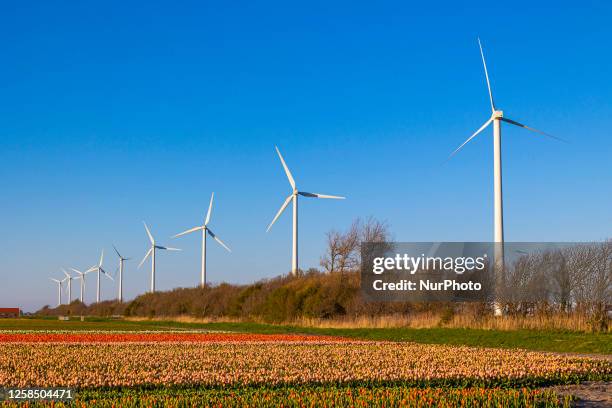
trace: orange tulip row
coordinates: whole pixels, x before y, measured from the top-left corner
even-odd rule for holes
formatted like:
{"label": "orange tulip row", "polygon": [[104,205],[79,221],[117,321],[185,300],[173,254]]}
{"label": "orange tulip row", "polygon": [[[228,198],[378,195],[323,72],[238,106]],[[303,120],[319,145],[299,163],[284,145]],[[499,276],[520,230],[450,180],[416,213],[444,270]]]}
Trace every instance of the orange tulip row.
{"label": "orange tulip row", "polygon": [[519,382],[523,379],[534,379],[540,382],[612,374],[612,365],[609,361],[569,357],[537,352],[389,342],[356,342],[312,341],[305,344],[285,341],[251,341],[243,344],[235,342],[123,343],[70,344],[66,343],[4,343],[0,355],[0,383],[4,386],[63,386],[80,387],[159,385],[196,385],[285,384],[417,381],[428,383],[432,381],[464,381],[491,383]]}

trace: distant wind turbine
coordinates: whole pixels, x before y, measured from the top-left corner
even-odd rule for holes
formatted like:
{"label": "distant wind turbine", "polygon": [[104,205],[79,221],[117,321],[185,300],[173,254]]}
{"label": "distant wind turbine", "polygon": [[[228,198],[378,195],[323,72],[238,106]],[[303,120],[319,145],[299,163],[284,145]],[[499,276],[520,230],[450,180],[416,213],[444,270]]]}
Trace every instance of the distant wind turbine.
{"label": "distant wind turbine", "polygon": [[99,303],[101,298],[101,288],[100,275],[101,273],[108,277],[110,279],[114,281],[114,279],[106,272],[102,266],[103,264],[104,251],[102,248],[101,255],[101,256],[98,264],[93,266],[85,272],[96,272],[97,274],[97,283],[96,298],[96,302]]}
{"label": "distant wind turbine", "polygon": [[124,261],[132,259],[130,258],[124,258],[119,252],[115,246],[113,244],[113,247],[116,253],[119,258],[119,272],[118,293],[118,301],[121,302],[123,301],[123,287],[122,283],[123,281],[123,277]]}
{"label": "distant wind turbine", "polygon": [[151,255],[151,292],[155,293],[155,268],[156,262],[155,264],[156,259],[155,257],[156,253],[156,249],[166,250],[173,251],[180,251],[180,249],[168,247],[161,246],[156,244],[154,239],[146,223],[143,222],[145,229],[151,244],[150,248],[147,252],[145,256],[137,268],[140,268],[147,258]]}
{"label": "distant wind turbine", "polygon": [[72,280],[75,278],[69,274],[64,268],[61,268],[62,272],[65,274],[67,282],[68,282],[68,304],[70,304],[72,300],[72,289],[71,291],[72,284]]}
{"label": "distant wind turbine", "polygon": [[495,255],[495,260],[496,270],[503,271],[504,265],[504,242],[503,219],[502,175],[501,138],[501,121],[559,140],[563,140],[549,134],[518,122],[504,116],[502,111],[496,108],[494,101],[483,49],[479,38],[478,40],[487,85],[492,113],[489,119],[452,153],[449,158],[454,156],[458,152],[468,143],[484,130],[484,129],[493,122],[494,166],[493,172],[494,178],[494,229]]}
{"label": "distant wind turbine", "polygon": [[292,200],[293,206],[293,239],[292,262],[292,275],[297,275],[298,269],[298,196],[328,199],[345,199],[345,197],[298,191],[297,187],[292,175],[281,154],[277,146],[275,147],[290,184],[293,190],[282,205],[280,209],[266,230],[269,231],[272,226]]}
{"label": "distant wind turbine", "polygon": [[80,303],[84,303],[85,280],[85,275],[93,271],[89,270],[85,272],[83,272],[74,268],[70,268],[79,275],[77,278],[80,279]]}
{"label": "distant wind turbine", "polygon": [[50,278],[50,280],[58,284],[58,302],[57,306],[60,306],[62,303],[62,295],[61,288],[62,290],[62,285],[65,279],[64,280],[60,280],[52,278]]}
{"label": "distant wind turbine", "polygon": [[229,252],[231,252],[230,248],[223,243],[212,231],[208,226],[211,216],[214,195],[214,191],[211,196],[209,207],[203,225],[192,228],[175,235],[173,238],[175,238],[194,232],[202,230],[202,241],[201,264],[201,287],[205,287],[207,282],[206,277],[206,245],[207,233]]}

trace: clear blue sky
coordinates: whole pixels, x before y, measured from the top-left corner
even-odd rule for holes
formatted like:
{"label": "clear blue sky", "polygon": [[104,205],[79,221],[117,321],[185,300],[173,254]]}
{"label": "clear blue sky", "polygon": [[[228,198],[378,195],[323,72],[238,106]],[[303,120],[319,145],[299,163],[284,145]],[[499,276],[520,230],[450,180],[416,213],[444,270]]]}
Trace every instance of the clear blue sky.
{"label": "clear blue sky", "polygon": [[[612,4],[596,1],[587,7],[565,6],[557,1],[539,5],[486,2],[467,7],[455,2],[307,2],[300,5],[266,2],[225,5],[202,2],[5,2],[0,17],[0,172],[3,193],[0,202],[0,306],[18,306],[31,310],[56,302],[56,291],[48,277],[60,277],[59,267],[89,267],[105,247],[109,271],[117,265],[111,243],[135,260],[126,264],[126,297],[131,298],[147,289],[149,268],[135,269],[148,247],[142,221],[147,220],[159,242],[184,248],[183,253],[161,253],[158,258],[158,289],[195,285],[199,272],[199,238],[193,235],[172,241],[168,237],[202,221],[211,191],[217,194],[210,227],[234,250],[230,255],[212,241],[209,246],[209,277],[212,281],[248,282],[285,273],[290,269],[290,216],[286,213],[268,234],[265,229],[290,189],[273,147],[279,145],[301,189],[348,196],[346,201],[303,199],[300,208],[301,267],[318,266],[328,229],[345,229],[355,217],[372,215],[390,223],[396,241],[486,241],[492,238],[492,140],[490,129],[445,165],[446,156],[488,118],[489,106],[476,38],[482,37],[497,104],[508,116],[571,141],[565,145],[516,128],[504,127],[503,156],[506,239],[510,241],[564,241],[599,240],[611,236],[612,209],[612,57],[610,53]],[[104,280],[103,298],[115,296],[115,288]],[[90,277],[87,300],[94,299],[94,283]]]}

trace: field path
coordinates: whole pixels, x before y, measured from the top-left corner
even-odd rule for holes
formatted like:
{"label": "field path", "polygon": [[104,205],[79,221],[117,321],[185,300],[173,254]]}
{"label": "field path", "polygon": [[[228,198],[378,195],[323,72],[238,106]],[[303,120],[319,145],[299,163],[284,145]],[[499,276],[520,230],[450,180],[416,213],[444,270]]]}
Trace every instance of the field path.
{"label": "field path", "polygon": [[542,352],[542,353],[565,357],[590,358],[588,359],[603,360],[612,362],[612,354],[606,354],[584,353],[562,352]]}
{"label": "field path", "polygon": [[573,396],[579,399],[573,402],[572,406],[577,408],[608,407],[612,407],[612,382],[585,382],[580,384],[554,386],[545,388],[543,389],[554,391],[563,396]]}
{"label": "field path", "polygon": [[[612,408],[612,382],[595,381],[590,381],[579,384],[563,385],[542,388],[545,390],[551,390],[563,396],[573,396],[579,399],[572,403],[572,407],[581,408],[593,408],[598,407]],[[608,354],[563,353],[548,353],[550,354],[560,356],[584,358],[603,360],[612,362],[612,355]]]}

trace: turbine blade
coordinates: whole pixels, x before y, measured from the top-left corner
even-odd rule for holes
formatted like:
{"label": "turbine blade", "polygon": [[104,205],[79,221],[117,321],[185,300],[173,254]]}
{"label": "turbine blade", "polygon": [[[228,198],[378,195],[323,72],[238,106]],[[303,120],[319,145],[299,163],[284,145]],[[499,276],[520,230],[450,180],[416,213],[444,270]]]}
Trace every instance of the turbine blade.
{"label": "turbine blade", "polygon": [[64,268],[61,268],[62,272],[66,275],[66,277],[71,279],[72,278]]}
{"label": "turbine blade", "polygon": [[182,251],[182,249],[171,247],[166,247],[163,249],[170,251]]}
{"label": "turbine blade", "polygon": [[290,171],[283,158],[278,147],[275,146],[277,152],[285,171],[291,185],[294,190],[296,187],[295,182]]}
{"label": "turbine blade", "polygon": [[102,266],[103,262],[104,253],[104,249],[102,249],[101,255],[99,263],[99,266]]}
{"label": "turbine blade", "polygon": [[154,244],[154,239],[146,223],[143,221],[144,226],[146,230],[146,232],[150,240],[151,244]]}
{"label": "turbine blade", "polygon": [[77,273],[81,275],[81,276],[85,274],[84,273],[74,268],[69,268],[72,270]]}
{"label": "turbine blade", "polygon": [[146,260],[149,256],[153,250],[153,247],[151,247],[147,252],[145,256],[142,260],[138,266],[139,269]]}
{"label": "turbine blade", "polygon": [[451,158],[457,153],[468,143],[480,133],[492,122],[493,118],[489,118],[477,131],[473,134],[462,144],[449,156],[447,160]]}
{"label": "turbine blade", "polygon": [[98,265],[94,265],[84,272],[85,274],[88,273],[97,271],[98,267]]}
{"label": "turbine blade", "polygon": [[49,278],[50,280],[55,282],[59,284],[60,283],[62,283],[58,280],[53,278]]}
{"label": "turbine blade", "polygon": [[119,258],[122,258],[121,254],[119,252],[115,246],[113,245],[115,244],[112,245],[116,253]]}
{"label": "turbine blade", "polygon": [[537,129],[528,126],[515,121],[504,117],[501,118],[501,120],[508,123],[512,124],[543,135],[562,142],[567,143],[567,141],[561,138],[552,135]]}
{"label": "turbine blade", "polygon": [[311,197],[329,199],[345,199],[345,197],[340,196],[328,195],[316,193],[302,192],[298,192],[298,194],[299,194],[306,197]]}
{"label": "turbine blade", "polygon": [[200,230],[204,227],[200,226],[199,226],[187,230],[173,236],[172,238],[176,238],[181,236],[184,235]]}
{"label": "turbine blade", "polygon": [[279,217],[283,212],[288,205],[292,198],[293,198],[293,194],[289,195],[272,221],[269,225],[266,231],[266,232],[269,231],[272,226]]}
{"label": "turbine blade", "polygon": [[214,196],[214,191],[211,196],[209,207],[207,213],[204,224],[205,226],[209,223],[211,215],[212,208]]}
{"label": "turbine blade", "polygon": [[492,111],[493,112],[495,112],[495,107],[492,94],[488,72],[486,63],[483,50],[481,43],[480,38],[478,38],[478,42],[482,59],[485,73],[488,90],[489,94]]}
{"label": "turbine blade", "polygon": [[103,270],[101,270],[103,274],[113,281],[114,281],[114,280],[111,275],[106,272],[106,271],[102,269]]}
{"label": "turbine blade", "polygon": [[211,237],[215,240],[229,252],[231,252],[230,248],[219,239],[208,227],[207,231]]}
{"label": "turbine blade", "polygon": [[169,247],[162,246],[156,245],[155,248],[163,250],[176,251],[182,251],[181,249]]}

